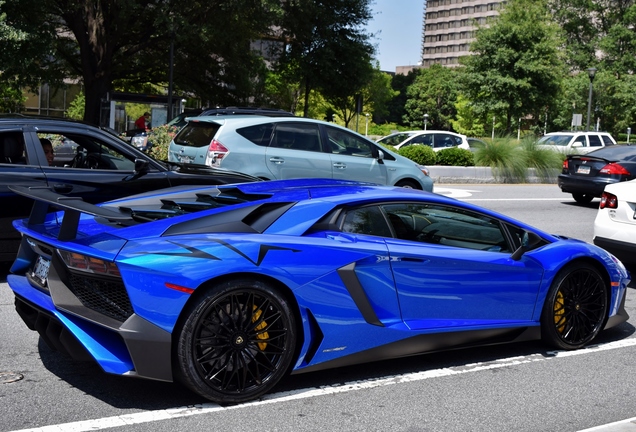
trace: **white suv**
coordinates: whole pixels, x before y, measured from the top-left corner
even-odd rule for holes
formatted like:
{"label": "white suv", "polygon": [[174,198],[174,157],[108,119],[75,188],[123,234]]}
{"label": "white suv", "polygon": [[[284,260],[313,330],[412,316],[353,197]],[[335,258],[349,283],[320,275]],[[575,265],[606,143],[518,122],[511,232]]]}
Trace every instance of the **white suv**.
{"label": "white suv", "polygon": [[568,131],[562,132],[546,133],[537,143],[537,147],[555,150],[568,154],[584,154],[603,147],[611,145],[617,145],[614,139],[608,132],[582,131]]}

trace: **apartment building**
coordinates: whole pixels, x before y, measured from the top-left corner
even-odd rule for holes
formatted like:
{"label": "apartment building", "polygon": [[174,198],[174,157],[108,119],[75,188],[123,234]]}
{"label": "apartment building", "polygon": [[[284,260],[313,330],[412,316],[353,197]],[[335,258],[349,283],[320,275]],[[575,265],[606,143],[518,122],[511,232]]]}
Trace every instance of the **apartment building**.
{"label": "apartment building", "polygon": [[421,62],[416,66],[398,66],[395,73],[406,73],[415,67],[421,67],[426,68],[433,64],[439,64],[450,67],[458,66],[459,62],[459,57],[469,55],[470,44],[473,40],[477,26],[486,24],[488,19],[498,14],[498,10],[505,0],[424,0],[424,14],[423,21]]}

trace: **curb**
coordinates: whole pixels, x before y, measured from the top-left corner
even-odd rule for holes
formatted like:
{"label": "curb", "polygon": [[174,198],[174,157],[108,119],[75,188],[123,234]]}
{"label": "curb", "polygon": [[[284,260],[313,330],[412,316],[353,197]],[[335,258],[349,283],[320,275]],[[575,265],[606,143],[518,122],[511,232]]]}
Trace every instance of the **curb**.
{"label": "curb", "polygon": [[[491,183],[495,184],[506,183],[518,183],[509,179],[503,178],[493,175],[491,167],[484,167],[472,166],[468,167],[448,166],[439,166],[427,166],[431,177],[435,183],[454,183],[483,184]],[[527,177],[523,183],[556,184],[558,175],[561,170],[555,170],[547,179],[538,177],[534,168],[528,168]]]}

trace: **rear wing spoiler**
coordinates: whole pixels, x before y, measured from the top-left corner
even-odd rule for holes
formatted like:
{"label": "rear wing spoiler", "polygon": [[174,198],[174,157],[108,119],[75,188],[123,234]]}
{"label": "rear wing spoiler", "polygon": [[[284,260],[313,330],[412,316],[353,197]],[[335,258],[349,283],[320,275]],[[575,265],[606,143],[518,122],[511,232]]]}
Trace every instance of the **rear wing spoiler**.
{"label": "rear wing spoiler", "polygon": [[62,223],[58,237],[59,240],[71,240],[76,238],[81,213],[103,218],[116,223],[130,223],[134,221],[130,213],[125,212],[107,207],[102,207],[86,202],[82,198],[76,197],[70,197],[53,192],[49,187],[43,186],[28,187],[24,186],[9,186],[8,188],[13,192],[34,200],[34,204],[27,222],[27,226],[40,225],[44,223],[47,214],[53,211],[63,211],[63,218]]}

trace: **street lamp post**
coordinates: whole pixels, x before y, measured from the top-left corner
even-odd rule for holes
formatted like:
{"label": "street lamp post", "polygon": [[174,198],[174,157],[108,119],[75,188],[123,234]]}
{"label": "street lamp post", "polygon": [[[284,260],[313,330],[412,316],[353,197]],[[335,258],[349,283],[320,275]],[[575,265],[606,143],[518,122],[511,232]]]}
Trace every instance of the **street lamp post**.
{"label": "street lamp post", "polygon": [[424,129],[426,132],[427,128],[427,124],[429,115],[428,114],[424,114]]}
{"label": "street lamp post", "polygon": [[587,113],[586,127],[586,131],[589,131],[590,123],[591,108],[592,100],[593,86],[593,82],[597,69],[592,67],[593,68],[588,68],[587,70],[589,77],[590,82],[589,87],[588,106]]}
{"label": "street lamp post", "polygon": [[366,113],[365,115],[366,119],[365,128],[365,136],[368,136],[368,131],[369,117],[369,113]]}

